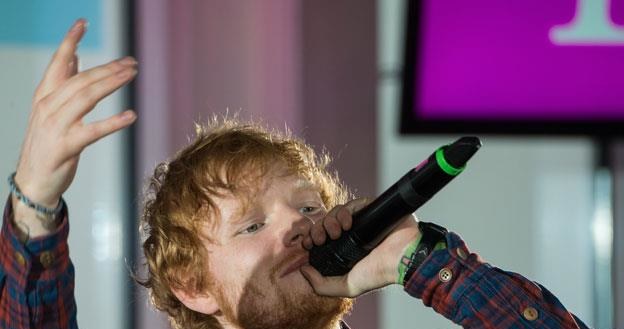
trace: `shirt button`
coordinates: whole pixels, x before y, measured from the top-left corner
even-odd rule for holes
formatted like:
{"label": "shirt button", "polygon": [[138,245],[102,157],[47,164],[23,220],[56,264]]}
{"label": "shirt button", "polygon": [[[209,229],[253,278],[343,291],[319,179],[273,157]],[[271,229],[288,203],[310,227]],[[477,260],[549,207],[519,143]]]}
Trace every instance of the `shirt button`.
{"label": "shirt button", "polygon": [[26,261],[23,255],[19,252],[15,252],[15,258],[19,265],[23,267],[24,266],[26,265]]}
{"label": "shirt button", "polygon": [[456,250],[458,257],[462,259],[463,260],[464,260],[468,257],[467,256],[464,250],[460,248],[457,248]]}
{"label": "shirt button", "polygon": [[446,282],[450,281],[452,277],[452,273],[450,269],[446,268],[442,268],[439,273],[439,277],[440,281],[445,282]]}
{"label": "shirt button", "polygon": [[51,251],[45,251],[43,252],[42,252],[39,258],[40,261],[44,268],[48,269],[53,263],[54,261],[54,257]]}
{"label": "shirt button", "polygon": [[524,309],[523,314],[524,318],[529,321],[533,321],[537,319],[538,317],[538,312],[535,308],[531,307],[528,307]]}

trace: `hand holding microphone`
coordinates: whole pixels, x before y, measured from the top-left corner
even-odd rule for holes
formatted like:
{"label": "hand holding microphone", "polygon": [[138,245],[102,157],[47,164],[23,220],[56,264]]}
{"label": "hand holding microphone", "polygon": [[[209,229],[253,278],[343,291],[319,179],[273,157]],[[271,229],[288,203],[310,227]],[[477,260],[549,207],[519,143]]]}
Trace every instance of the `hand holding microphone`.
{"label": "hand holding microphone", "polygon": [[[352,220],[339,238],[334,240],[326,239],[325,243],[320,245],[314,245],[310,250],[309,264],[316,269],[318,273],[302,267],[302,272],[314,286],[319,286],[319,281],[328,279],[343,280],[348,280],[346,274],[383,241],[390,232],[397,230],[397,226],[402,225],[415,227],[416,223],[402,220],[425,203],[463,170],[468,160],[477,152],[481,145],[480,139],[473,137],[463,137],[451,144],[439,148],[428,158],[406,174],[371,203],[362,208],[351,203],[352,208],[361,208],[354,212],[350,209],[352,213]],[[347,287],[348,293],[338,293],[337,295],[355,296],[361,292],[353,292]],[[346,215],[339,210],[332,215],[337,217]],[[323,279],[318,276],[319,273],[325,277],[337,277]],[[348,281],[334,284],[349,285]]]}

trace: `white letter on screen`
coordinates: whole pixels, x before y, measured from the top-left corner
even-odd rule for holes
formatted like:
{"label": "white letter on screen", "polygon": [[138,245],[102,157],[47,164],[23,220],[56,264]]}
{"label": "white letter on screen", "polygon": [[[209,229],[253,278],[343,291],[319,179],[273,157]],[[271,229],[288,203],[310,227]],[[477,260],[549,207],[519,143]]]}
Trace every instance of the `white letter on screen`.
{"label": "white letter on screen", "polygon": [[559,25],[552,27],[549,34],[551,42],[556,45],[574,45],[605,46],[624,45],[624,27],[616,25],[612,20],[610,14],[611,0],[577,0],[577,7],[574,17],[570,23],[563,25]]}

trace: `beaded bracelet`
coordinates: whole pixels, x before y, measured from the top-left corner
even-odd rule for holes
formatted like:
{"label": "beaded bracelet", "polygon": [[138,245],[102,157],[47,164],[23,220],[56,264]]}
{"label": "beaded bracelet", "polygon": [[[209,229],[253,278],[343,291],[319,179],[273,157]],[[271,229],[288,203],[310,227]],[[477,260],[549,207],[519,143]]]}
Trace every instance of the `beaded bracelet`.
{"label": "beaded bracelet", "polygon": [[58,206],[54,209],[46,207],[36,203],[31,200],[21,192],[15,181],[15,177],[16,173],[15,172],[8,176],[8,180],[10,191],[18,200],[44,217],[44,218],[53,220],[57,218],[60,214],[63,208],[63,202],[59,202]]}

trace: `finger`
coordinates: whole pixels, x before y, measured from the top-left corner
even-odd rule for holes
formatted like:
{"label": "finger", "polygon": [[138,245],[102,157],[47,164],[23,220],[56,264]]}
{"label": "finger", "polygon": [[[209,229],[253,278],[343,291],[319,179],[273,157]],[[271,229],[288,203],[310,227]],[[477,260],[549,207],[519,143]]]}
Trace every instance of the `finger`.
{"label": "finger", "polygon": [[344,205],[338,205],[334,207],[325,215],[328,216],[336,216],[336,215],[340,209],[344,208]]}
{"label": "finger", "polygon": [[313,246],[314,244],[312,239],[309,235],[304,237],[302,242],[303,246],[305,249],[310,250]]}
{"label": "finger", "polygon": [[[336,217],[332,216],[327,216],[323,221],[323,225],[327,233],[333,241],[339,238],[342,232],[342,228]],[[342,212],[346,211],[346,209],[343,209]],[[340,210],[339,213],[341,212]]]}
{"label": "finger", "polygon": [[67,34],[59,47],[53,56],[44,75],[44,76],[35,93],[35,100],[37,101],[50,93],[68,78],[70,77],[73,70],[73,65],[70,65],[77,48],[77,45],[84,35],[86,31],[87,22],[83,19],[79,19],[74,24]]}
{"label": "finger", "polygon": [[63,107],[57,114],[60,124],[66,127],[83,118],[89,111],[93,109],[98,102],[133,79],[136,74],[136,70],[132,69],[128,69],[119,72],[84,88],[75,94]]}
{"label": "finger", "polygon": [[47,107],[51,109],[57,109],[78,93],[93,84],[95,84],[118,74],[120,74],[123,78],[123,72],[127,73],[134,69],[136,65],[136,60],[131,57],[124,57],[124,58],[107,63],[88,70],[77,75],[68,80],[63,87],[58,89],[46,98],[48,105]]}
{"label": "finger", "polygon": [[79,61],[79,57],[75,54],[74,54],[71,62],[70,63],[70,70],[69,77],[72,77],[78,73],[79,69],[80,62]]}
{"label": "finger", "polygon": [[340,235],[342,230],[341,225],[337,223],[336,216],[340,210],[346,207],[343,205],[338,205],[331,209],[323,219],[315,222],[311,229],[310,235],[315,245],[320,245],[324,244],[326,240],[326,236],[329,234],[331,239],[337,239]]}
{"label": "finger", "polygon": [[323,220],[315,222],[311,229],[310,236],[312,240],[315,245],[321,245],[325,243],[327,234],[324,226],[323,223],[327,217],[326,216]]}
{"label": "finger", "polygon": [[85,126],[79,128],[79,130],[76,134],[71,136],[71,140],[75,143],[73,146],[74,149],[81,150],[100,139],[122,129],[123,129],[132,124],[137,118],[136,114],[132,110],[128,110],[104,120],[94,122]]}
{"label": "finger", "polygon": [[342,209],[336,214],[336,219],[339,224],[341,227],[341,229],[345,231],[351,229],[352,223],[352,215],[349,210],[348,211],[346,207]]}
{"label": "finger", "polygon": [[350,201],[345,204],[345,206],[350,212],[352,214],[361,209],[367,205],[372,201],[370,198],[359,198]]}
{"label": "finger", "polygon": [[313,267],[309,265],[305,265],[300,268],[300,271],[310,284],[317,294],[325,296],[336,296],[347,297],[349,294],[345,284],[346,276],[325,277]]}

